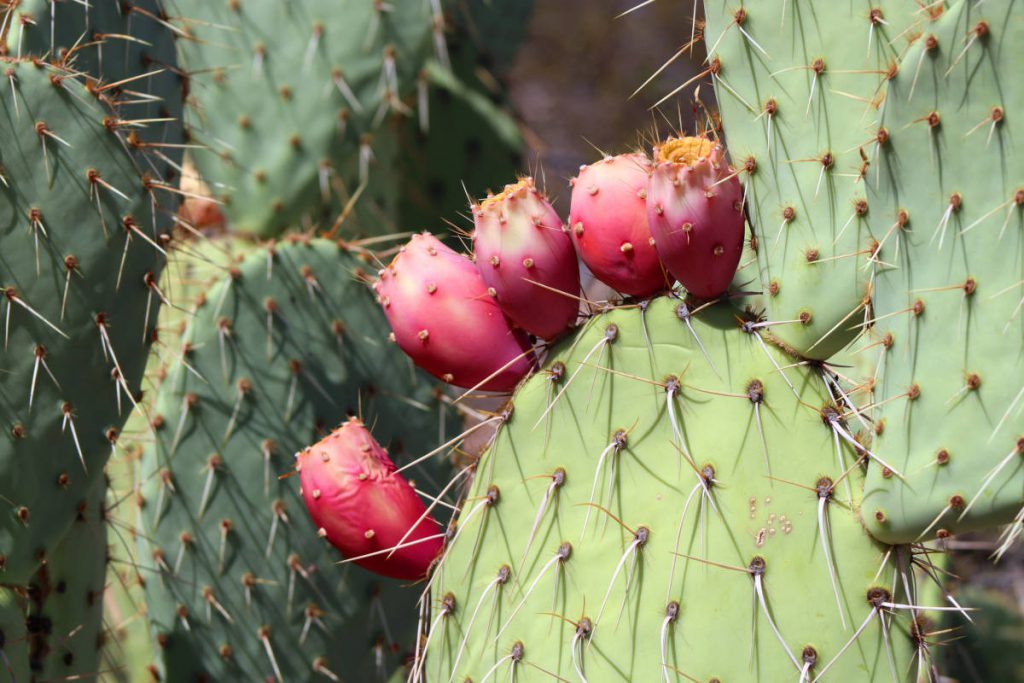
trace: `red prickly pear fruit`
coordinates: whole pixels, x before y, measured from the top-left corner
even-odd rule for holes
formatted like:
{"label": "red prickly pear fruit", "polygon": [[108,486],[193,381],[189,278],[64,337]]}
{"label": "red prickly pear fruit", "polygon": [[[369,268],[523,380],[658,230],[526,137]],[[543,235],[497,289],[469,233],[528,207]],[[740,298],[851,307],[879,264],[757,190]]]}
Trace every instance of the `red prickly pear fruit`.
{"label": "red prickly pear fruit", "polygon": [[310,516],[327,540],[346,557],[353,558],[389,550],[400,545],[393,553],[385,552],[354,561],[362,567],[383,576],[410,581],[423,578],[443,547],[442,531],[437,521],[426,512],[426,507],[409,482],[397,472],[387,453],[358,419],[351,419],[319,442],[296,454],[296,468],[300,476],[303,499]]}
{"label": "red prickly pear fruit", "polygon": [[606,158],[593,164],[581,167],[578,176],[573,179],[569,223],[570,232],[582,260],[598,279],[621,293],[638,297],[646,297],[669,288],[670,284],[658,254],[648,223],[646,196],[652,164],[645,154],[632,153]]}
{"label": "red prickly pear fruit", "polygon": [[476,262],[485,283],[493,291],[502,310],[515,325],[543,339],[551,340],[566,332],[578,317],[580,287],[579,268],[572,242],[557,212],[536,188],[531,178],[524,178],[514,184],[507,185],[500,194],[491,196],[472,207],[475,226],[474,247]]}
{"label": "red prickly pear fruit", "polygon": [[742,187],[734,170],[725,162],[723,149],[711,140],[701,137],[669,138],[655,149],[655,167],[649,180],[647,200],[648,221],[659,255],[670,273],[696,298],[711,298],[719,296],[728,289],[738,266],[744,244],[744,220]]}
{"label": "red prickly pear fruit", "polygon": [[428,233],[412,236],[387,268],[381,271],[374,289],[391,326],[394,339],[415,364],[444,381],[459,387],[508,392],[532,370],[534,361],[526,334],[513,328],[485,284],[475,265]]}

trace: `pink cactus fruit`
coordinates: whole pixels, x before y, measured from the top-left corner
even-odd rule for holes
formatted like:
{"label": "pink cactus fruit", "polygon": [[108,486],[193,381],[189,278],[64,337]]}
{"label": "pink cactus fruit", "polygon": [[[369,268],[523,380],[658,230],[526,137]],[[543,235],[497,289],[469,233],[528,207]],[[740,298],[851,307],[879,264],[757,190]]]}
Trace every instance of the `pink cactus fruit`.
{"label": "pink cactus fruit", "polygon": [[633,153],[610,157],[581,168],[577,177],[573,179],[569,221],[570,231],[580,257],[597,278],[621,293],[638,297],[646,297],[668,288],[671,284],[659,257],[648,223],[646,196],[652,164],[645,154]]}
{"label": "pink cactus fruit", "polygon": [[368,570],[387,577],[411,581],[423,578],[443,547],[442,529],[426,511],[426,506],[360,420],[351,418],[320,442],[296,454],[296,465],[301,481],[302,495],[309,514],[327,540],[347,558],[365,557],[354,562]]}
{"label": "pink cactus fruit", "polygon": [[540,338],[550,340],[559,336],[571,327],[578,315],[580,283],[578,262],[572,242],[558,214],[529,178],[524,178],[514,184],[507,185],[500,194],[490,196],[472,208],[475,226],[474,249],[477,265],[486,284],[496,296],[498,304],[513,323]]}
{"label": "pink cactus fruit", "polygon": [[647,209],[649,224],[659,255],[670,273],[693,295],[700,298],[713,298],[726,291],[735,273],[741,256],[744,240],[743,192],[738,178],[725,161],[723,148],[705,137],[669,138],[655,148],[655,166],[648,184]]}
{"label": "pink cactus fruit", "polygon": [[381,274],[374,288],[392,329],[394,339],[415,364],[446,382],[460,387],[496,391],[510,391],[534,367],[530,344],[526,334],[513,329],[487,288],[476,267],[469,259],[455,252],[429,233],[415,235]]}

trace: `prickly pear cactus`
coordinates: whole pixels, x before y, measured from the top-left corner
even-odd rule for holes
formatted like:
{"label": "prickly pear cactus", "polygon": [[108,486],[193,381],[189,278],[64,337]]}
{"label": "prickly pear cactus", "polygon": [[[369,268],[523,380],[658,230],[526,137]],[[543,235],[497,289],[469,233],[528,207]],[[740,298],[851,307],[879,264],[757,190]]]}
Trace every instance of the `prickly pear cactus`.
{"label": "prickly pear cactus", "polygon": [[161,296],[156,284],[163,266],[168,213],[177,208],[172,193],[162,192],[144,173],[150,158],[144,149],[131,150],[122,129],[111,124],[119,115],[106,95],[86,86],[69,73],[42,62],[3,60],[0,64],[9,91],[0,101],[0,285],[3,293],[3,346],[0,352],[0,415],[4,435],[0,443],[0,492],[6,512],[0,520],[0,557],[6,585],[23,585],[66,532],[117,441],[119,430],[135,404]]}
{"label": "prickly pear cactus", "polygon": [[[413,116],[419,72],[426,57],[445,44],[439,3],[410,0],[353,4],[342,9],[322,0],[282,3],[185,1],[177,3],[186,36],[179,41],[183,65],[193,76],[187,121],[195,142],[210,147],[195,154],[195,162],[216,196],[226,201],[225,212],[234,229],[269,237],[306,219],[319,220],[321,212],[309,208],[347,204],[374,170],[374,132],[390,115]],[[376,214],[393,214],[393,207],[377,207]],[[368,220],[362,228],[369,232],[375,226]]]}
{"label": "prickly pear cactus", "polygon": [[1024,108],[1024,89],[1002,85],[1024,55],[1024,28],[1018,16],[1008,22],[1004,15],[1012,3],[984,3],[957,2],[923,27],[923,34],[902,59],[900,71],[889,81],[881,125],[889,140],[878,150],[877,179],[868,184],[875,234],[896,225],[877,254],[872,316],[877,322],[863,345],[882,359],[876,395],[877,450],[889,456],[902,477],[879,469],[869,472],[864,514],[873,535],[891,542],[910,542],[1009,521],[1021,509],[1024,484],[1024,327],[1021,261],[1024,250],[1024,152],[1018,131]]}
{"label": "prickly pear cactus", "polygon": [[[332,241],[297,239],[252,253],[207,295],[189,325],[180,362],[170,369],[153,410],[155,441],[142,460],[140,558],[158,571],[145,582],[149,617],[160,650],[156,668],[167,681],[191,681],[204,674],[213,680],[313,680],[336,677],[365,681],[383,680],[413,646],[415,590],[404,589],[399,582],[374,577],[353,565],[337,565],[341,558],[319,535],[305,513],[296,481],[278,478],[289,471],[294,453],[351,415],[361,414],[400,465],[408,454],[429,452],[450,424],[431,387],[387,339],[387,325],[365,282],[370,256]],[[417,466],[408,473],[433,492],[444,475]]]}
{"label": "prickly pear cactus", "polygon": [[907,681],[912,647],[901,576],[910,559],[907,548],[885,546],[866,534],[857,517],[864,470],[880,466],[856,441],[858,424],[833,403],[820,375],[802,368],[778,369],[793,359],[764,340],[755,322],[738,323],[731,310],[720,304],[695,314],[680,300],[662,296],[645,304],[622,307],[592,317],[575,338],[555,346],[543,369],[526,381],[513,398],[493,445],[477,465],[475,483],[460,513],[453,538],[431,583],[425,650],[414,669],[415,680],[445,681],[532,680],[629,681]]}
{"label": "prickly pear cactus", "polygon": [[827,21],[813,5],[782,0],[752,4],[707,0],[704,36],[709,51],[707,72],[715,86],[727,147],[743,182],[748,212],[758,240],[758,257],[768,319],[779,323],[770,332],[809,358],[826,359],[854,339],[865,317],[872,271],[864,264],[878,235],[873,235],[865,180],[878,151],[877,109],[884,98],[885,83],[914,34],[908,27],[927,16],[915,1],[893,0],[871,4],[853,3],[829,8]]}

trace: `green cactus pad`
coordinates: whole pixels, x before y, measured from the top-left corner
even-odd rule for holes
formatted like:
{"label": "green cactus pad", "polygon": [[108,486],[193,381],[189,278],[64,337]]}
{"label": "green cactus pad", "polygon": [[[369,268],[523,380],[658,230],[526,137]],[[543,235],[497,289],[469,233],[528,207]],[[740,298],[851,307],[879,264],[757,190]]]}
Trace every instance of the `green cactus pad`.
{"label": "green cactus pad", "polygon": [[[360,412],[399,464],[410,454],[427,453],[437,442],[439,428],[453,430],[431,388],[387,339],[387,324],[364,280],[368,265],[359,254],[326,240],[297,240],[251,253],[232,274],[211,290],[189,325],[183,362],[171,368],[155,403],[155,444],[146,449],[141,465],[142,493],[140,561],[156,570],[145,582],[149,616],[159,647],[158,668],[168,681],[191,681],[203,673],[213,680],[318,680],[316,666],[349,680],[383,680],[413,646],[416,589],[370,575],[353,565],[338,566],[339,554],[319,538],[299,496],[297,479],[277,479],[291,468],[292,454],[346,418]],[[409,472],[425,488],[435,491],[442,476],[424,468]]]}
{"label": "green cactus pad", "polygon": [[[146,120],[146,125],[135,130],[142,144],[168,144],[157,148],[160,155],[149,160],[160,178],[168,179],[170,168],[180,169],[182,151],[180,143],[182,134],[183,80],[176,62],[175,31],[167,21],[162,0],[135,0],[128,2],[109,0],[88,3],[71,1],[18,0],[11,11],[6,46],[7,53],[25,57],[44,57],[95,81],[113,98],[124,102],[121,112],[123,119]],[[126,123],[129,130],[135,127]]]}
{"label": "green cactus pad", "polygon": [[[233,229],[269,237],[304,220],[320,220],[321,209],[349,202],[366,176],[378,169],[365,158],[377,148],[371,135],[392,114],[415,116],[416,81],[425,57],[431,53],[435,24],[430,3],[414,0],[381,3],[359,3],[342,9],[322,0],[281,3],[184,1],[177,3],[189,38],[179,40],[183,67],[193,74],[188,122],[195,141],[210,148],[196,152],[194,160],[213,193],[226,201],[225,212]],[[359,227],[364,232],[380,232],[380,221],[369,220],[376,207],[370,207]]]}
{"label": "green cactus pad", "polygon": [[[854,448],[824,420],[832,406],[819,376],[802,368],[777,369],[793,359],[758,339],[758,328],[739,328],[733,311],[719,305],[690,316],[680,300],[662,297],[642,307],[628,306],[592,317],[577,337],[555,346],[543,369],[521,386],[491,448],[478,465],[474,486],[462,508],[455,537],[432,580],[431,623],[423,669],[429,681],[543,680],[592,681],[798,681],[806,664],[811,681],[905,681],[911,652],[907,615],[883,606],[884,628],[868,596],[880,604],[899,592],[893,579],[909,559],[906,549],[884,547],[865,533],[856,515],[863,472]],[[825,533],[818,529],[819,486],[825,476],[835,483],[834,496],[824,498]],[[761,587],[766,607],[758,605],[756,586]],[[837,423],[848,436],[853,426]]]}
{"label": "green cactus pad", "polygon": [[919,6],[912,2],[849,3],[829,8],[826,16],[815,5],[786,1],[741,4],[716,0],[705,2],[708,60],[732,161],[744,183],[750,217],[758,243],[758,256],[769,321],[794,321],[772,327],[773,334],[807,357],[825,359],[853,340],[856,331],[848,329],[863,319],[871,271],[863,265],[872,242],[865,186],[861,178],[866,158],[874,157],[878,100],[889,68],[906,48],[909,25],[920,18]]}
{"label": "green cactus pad", "polygon": [[961,2],[924,27],[923,35],[904,58],[886,93],[883,124],[892,134],[878,157],[879,180],[870,184],[874,232],[898,222],[902,224],[877,255],[873,318],[877,323],[864,343],[882,362],[876,393],[877,451],[905,475],[886,477],[878,470],[869,473],[865,494],[865,517],[873,534],[890,542],[908,542],[1010,521],[1024,503],[1024,291],[1021,266],[1024,253],[1024,153],[1020,117],[1024,115],[1024,90],[1005,82],[1024,58],[1024,28],[1017,17],[1007,21],[1012,2]]}
{"label": "green cactus pad", "polygon": [[106,549],[107,518],[105,508],[106,482],[103,477],[96,477],[67,535],[52,550],[45,565],[41,566],[28,582],[24,592],[5,591],[0,603],[0,632],[4,641],[0,646],[4,659],[0,661],[0,671],[6,670],[12,680],[68,680],[94,677],[100,669],[100,649],[103,637],[103,599],[107,560]]}
{"label": "green cactus pad", "polygon": [[73,77],[44,63],[0,61],[8,89],[0,103],[0,196],[0,281],[4,338],[0,353],[0,496],[4,510],[0,523],[0,551],[5,561],[4,584],[22,585],[68,529],[93,479],[99,476],[135,400],[161,297],[151,284],[158,281],[164,261],[161,245],[167,228],[163,200],[176,207],[171,194],[144,188],[141,168],[149,162],[145,154],[129,155],[121,132],[103,125],[114,112]]}

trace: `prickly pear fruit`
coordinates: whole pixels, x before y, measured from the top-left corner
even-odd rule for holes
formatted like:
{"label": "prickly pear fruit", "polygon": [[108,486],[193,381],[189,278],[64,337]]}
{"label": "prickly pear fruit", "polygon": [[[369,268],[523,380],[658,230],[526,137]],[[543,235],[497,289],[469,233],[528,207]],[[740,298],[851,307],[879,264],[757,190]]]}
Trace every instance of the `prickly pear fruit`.
{"label": "prickly pear fruit", "polygon": [[380,575],[403,580],[416,580],[425,576],[431,564],[442,548],[442,531],[411,485],[397,470],[387,453],[358,419],[353,417],[319,442],[296,455],[296,465],[301,481],[303,499],[312,518],[328,541],[349,558],[360,558],[355,563]]}
{"label": "prickly pear fruit", "polygon": [[570,231],[580,257],[587,266],[601,281],[624,294],[640,297],[646,297],[668,288],[670,284],[656,249],[648,223],[646,200],[648,182],[652,164],[645,154],[631,153],[606,158],[593,164],[582,166],[578,175],[573,181],[569,221]]}
{"label": "prickly pear fruit", "polygon": [[392,329],[395,340],[419,367],[455,386],[493,391],[509,391],[531,370],[533,361],[529,342],[525,334],[512,328],[471,261],[455,252],[429,233],[414,236],[381,274],[374,288]]}
{"label": "prickly pear fruit", "polygon": [[711,140],[701,137],[669,138],[655,148],[655,167],[648,184],[647,211],[650,228],[660,257],[670,273],[693,295],[700,298],[713,298],[726,291],[736,271],[742,251],[744,238],[743,194],[740,182],[726,162],[723,149]]}
{"label": "prickly pear fruit", "polygon": [[529,178],[523,178],[515,184],[507,185],[501,193],[489,197],[473,207],[475,228],[474,251],[478,267],[485,283],[495,294],[502,311],[519,327],[543,339],[555,339],[567,330],[577,319],[580,282],[575,250],[558,214]]}

